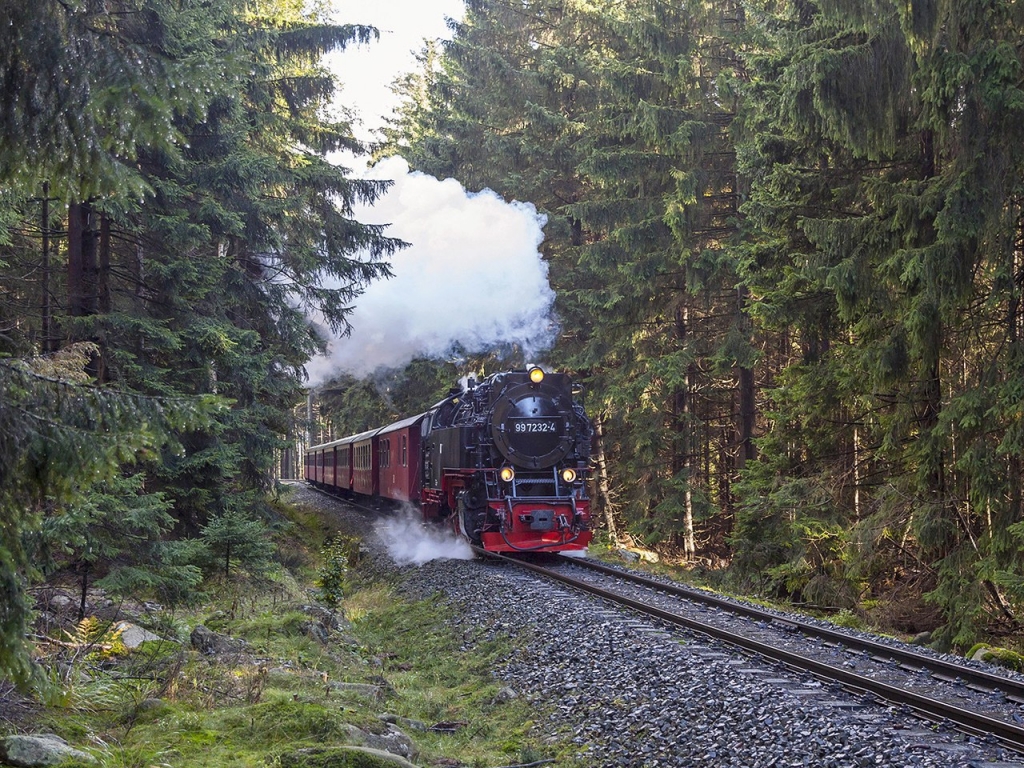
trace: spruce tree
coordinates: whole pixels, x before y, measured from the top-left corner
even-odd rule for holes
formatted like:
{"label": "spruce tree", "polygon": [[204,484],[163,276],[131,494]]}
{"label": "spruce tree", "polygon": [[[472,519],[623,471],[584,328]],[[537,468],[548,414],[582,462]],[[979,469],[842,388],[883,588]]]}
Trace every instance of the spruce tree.
{"label": "spruce tree", "polygon": [[[32,675],[24,643],[26,582],[37,577],[27,545],[41,528],[69,533],[67,555],[90,567],[81,584],[100,574],[111,588],[143,587],[179,599],[197,573],[183,550],[165,537],[198,531],[215,520],[260,524],[258,500],[269,485],[274,454],[291,425],[291,409],[300,398],[304,364],[324,340],[304,314],[315,309],[336,330],[343,330],[352,299],[367,280],[388,274],[384,258],[400,243],[351,219],[355,202],[371,202],[386,185],[356,180],[324,159],[329,151],[358,148],[346,123],[324,117],[335,83],[319,62],[323,52],[374,37],[370,28],[330,24],[288,2],[262,5],[259,13],[233,0],[197,3],[127,2],[110,5],[45,3],[9,9],[0,67],[11,98],[1,111],[0,182],[7,205],[0,216],[0,316],[13,320],[0,335],[0,355],[30,355],[37,349],[88,339],[87,385],[40,377],[15,364],[3,364],[0,410],[6,452],[0,470],[4,524],[0,546],[0,578],[12,600],[4,603],[0,641],[0,670],[24,685]],[[110,491],[142,468],[145,492],[113,503]],[[145,538],[131,553],[113,546],[119,534]]]}
{"label": "spruce tree", "polygon": [[[86,504],[88,491],[96,482],[117,482],[121,466],[151,456],[174,444],[174,433],[202,427],[216,405],[212,399],[159,399],[101,388],[85,382],[83,368],[91,350],[71,347],[54,362],[52,358],[33,360],[32,364],[16,361],[0,361],[0,433],[6,437],[0,443],[0,582],[5,598],[0,605],[0,673],[24,688],[37,681],[26,640],[30,608],[25,590],[30,580],[38,576],[37,536],[43,517],[57,508]],[[80,519],[77,529],[81,535],[94,535]]]}
{"label": "spruce tree", "polygon": [[[910,17],[901,6],[872,3],[758,4],[760,49],[751,48],[751,130],[745,152],[754,181],[747,211],[775,252],[762,248],[756,276],[765,318],[793,325],[801,356],[794,356],[780,382],[810,395],[802,400],[780,390],[773,398],[779,413],[771,436],[774,462],[751,473],[750,498],[740,552],[761,537],[758,527],[773,509],[804,519],[837,518],[860,553],[846,575],[855,579],[887,570],[936,601],[947,621],[939,640],[969,643],[986,606],[992,615],[1012,615],[1012,608],[996,582],[1020,568],[1008,531],[1019,517],[1020,472],[1004,439],[1017,430],[1005,407],[1016,400],[1003,383],[1016,378],[1019,284],[1009,276],[1018,272],[1016,126],[1019,64],[1009,53],[1019,39],[1011,8],[993,2],[976,14],[963,3],[936,4]],[[817,507],[795,504],[797,487],[822,501]],[[830,436],[820,425],[836,425]]]}

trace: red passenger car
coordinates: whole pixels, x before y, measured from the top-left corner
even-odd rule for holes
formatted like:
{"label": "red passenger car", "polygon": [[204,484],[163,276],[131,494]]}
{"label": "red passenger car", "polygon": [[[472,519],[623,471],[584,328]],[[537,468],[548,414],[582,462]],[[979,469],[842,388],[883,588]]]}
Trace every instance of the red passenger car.
{"label": "red passenger car", "polygon": [[419,501],[422,475],[420,460],[421,426],[426,414],[420,414],[382,428],[376,435],[379,460],[379,494],[384,498],[400,502]]}
{"label": "red passenger car", "polygon": [[351,447],[352,459],[352,492],[368,496],[377,496],[379,487],[378,442],[375,438],[379,430],[374,429],[349,438]]}
{"label": "red passenger car", "polygon": [[336,460],[336,467],[334,489],[344,493],[349,493],[352,491],[353,475],[351,442],[352,438],[346,438],[338,442],[335,448]]}
{"label": "red passenger car", "polygon": [[337,441],[323,445],[323,470],[321,482],[325,486],[330,488],[335,486],[336,467],[336,459],[335,450]]}

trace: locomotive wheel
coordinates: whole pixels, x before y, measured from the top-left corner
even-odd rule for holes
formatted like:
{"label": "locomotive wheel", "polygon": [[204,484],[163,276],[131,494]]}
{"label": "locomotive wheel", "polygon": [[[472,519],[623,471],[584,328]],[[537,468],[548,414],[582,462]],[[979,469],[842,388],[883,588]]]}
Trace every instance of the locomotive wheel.
{"label": "locomotive wheel", "polygon": [[481,543],[481,531],[483,519],[482,510],[470,507],[466,503],[464,499],[460,499],[459,503],[458,516],[459,526],[462,532],[471,543],[478,545]]}

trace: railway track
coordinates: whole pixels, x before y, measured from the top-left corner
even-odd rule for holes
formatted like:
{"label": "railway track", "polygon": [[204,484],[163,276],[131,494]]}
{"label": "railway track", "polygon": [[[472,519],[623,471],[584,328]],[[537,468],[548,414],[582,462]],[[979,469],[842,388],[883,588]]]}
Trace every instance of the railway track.
{"label": "railway track", "polygon": [[692,588],[669,584],[588,560],[561,558],[549,566],[478,551],[481,555],[506,561],[556,581],[676,626],[706,635],[753,654],[850,690],[906,709],[926,719],[949,725],[975,735],[992,736],[1014,752],[1024,753],[1024,684],[1016,679],[857,636],[721,598]]}

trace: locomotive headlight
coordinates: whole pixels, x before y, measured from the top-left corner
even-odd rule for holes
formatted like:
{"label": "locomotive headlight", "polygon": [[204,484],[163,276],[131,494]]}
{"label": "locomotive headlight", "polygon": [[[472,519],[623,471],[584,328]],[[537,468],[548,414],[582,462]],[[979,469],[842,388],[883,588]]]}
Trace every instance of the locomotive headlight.
{"label": "locomotive headlight", "polygon": [[545,375],[543,370],[540,367],[536,366],[529,369],[529,377],[531,382],[535,384],[540,384],[543,380]]}
{"label": "locomotive headlight", "polygon": [[514,470],[510,467],[506,466],[501,469],[499,475],[502,481],[506,482],[510,482],[514,479],[515,475]]}
{"label": "locomotive headlight", "polygon": [[571,483],[575,481],[577,477],[577,474],[575,470],[571,468],[566,468],[561,471],[561,476],[564,482]]}

